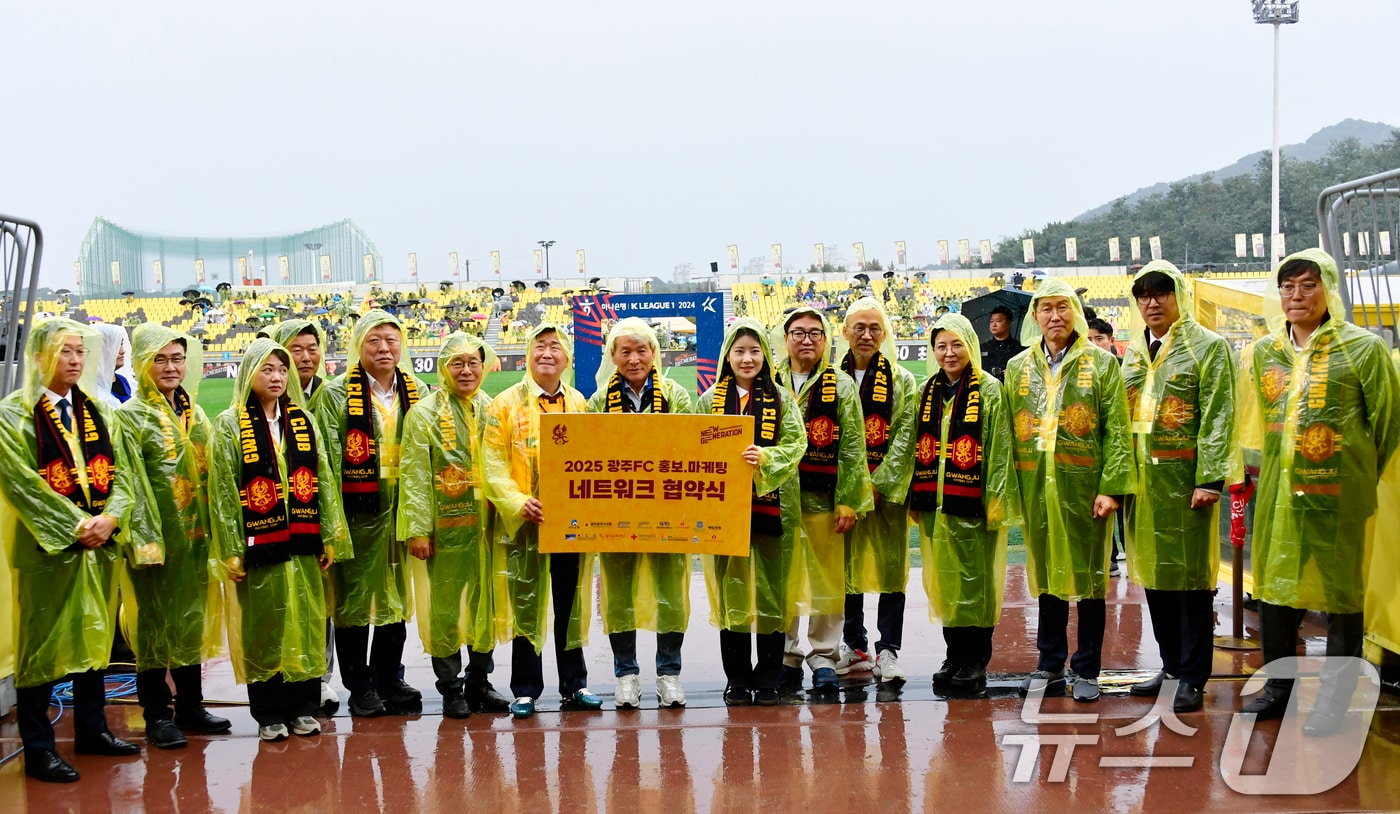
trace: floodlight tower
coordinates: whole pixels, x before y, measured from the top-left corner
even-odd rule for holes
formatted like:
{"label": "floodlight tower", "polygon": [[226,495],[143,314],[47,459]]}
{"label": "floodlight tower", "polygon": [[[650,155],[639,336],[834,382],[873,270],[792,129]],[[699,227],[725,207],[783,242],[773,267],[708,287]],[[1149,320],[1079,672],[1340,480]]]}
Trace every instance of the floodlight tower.
{"label": "floodlight tower", "polygon": [[1295,0],[1252,0],[1254,21],[1258,24],[1270,24],[1274,29],[1273,72],[1273,112],[1271,230],[1269,240],[1269,256],[1275,264],[1281,257],[1275,243],[1276,237],[1280,232],[1280,161],[1279,110],[1280,88],[1280,32],[1282,24],[1293,24],[1299,21],[1299,2]]}
{"label": "floodlight tower", "polygon": [[558,242],[554,240],[542,240],[537,242],[543,249],[544,253],[545,277],[546,281],[550,279],[549,262],[549,249]]}

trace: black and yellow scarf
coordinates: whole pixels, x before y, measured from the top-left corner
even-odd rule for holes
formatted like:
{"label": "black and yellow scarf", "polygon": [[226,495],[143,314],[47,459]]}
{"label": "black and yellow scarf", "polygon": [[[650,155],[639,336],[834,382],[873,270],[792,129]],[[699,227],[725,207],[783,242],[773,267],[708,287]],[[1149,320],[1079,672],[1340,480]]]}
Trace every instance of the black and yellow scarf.
{"label": "black and yellow scarf", "polygon": [[69,394],[73,427],[80,432],[78,438],[87,476],[87,491],[82,488],[77,467],[56,407],[49,400],[46,394],[41,396],[34,409],[36,432],[38,473],[57,494],[67,498],[80,509],[93,517],[103,512],[107,503],[115,473],[115,462],[112,441],[107,427],[98,411],[88,403],[88,398],[76,387],[72,387]]}
{"label": "black and yellow scarf", "polygon": [[[715,387],[711,407],[711,414],[755,415],[755,446],[770,447],[777,445],[780,423],[781,397],[765,374],[759,376],[755,381],[747,403],[741,406],[739,394],[732,373],[724,373]],[[751,534],[779,537],[783,534],[779,490],[761,496],[751,486]]]}
{"label": "black and yellow scarf", "polygon": [[[344,509],[347,515],[376,514],[380,511],[378,450],[375,438],[373,412],[368,379],[361,364],[357,364],[347,373],[346,390],[347,432],[343,448],[342,463],[342,492]],[[395,385],[399,395],[400,418],[418,401],[419,395],[414,379],[395,369]]]}
{"label": "black and yellow scarf", "polygon": [[952,401],[952,413],[946,448],[940,444],[944,405],[942,390],[948,382],[946,373],[940,370],[925,386],[921,394],[916,426],[915,466],[910,492],[910,510],[931,511],[939,507],[939,459],[947,460],[942,488],[942,510],[945,514],[975,519],[986,516],[983,505],[983,457],[980,384],[980,373],[970,365],[966,370]]}
{"label": "black and yellow scarf", "polygon": [[807,448],[799,464],[799,479],[801,491],[822,492],[833,492],[837,484],[837,467],[840,433],[836,370],[827,365],[817,376],[817,380],[809,386],[805,412]]}
{"label": "black and yellow scarf", "polygon": [[[867,464],[870,472],[874,472],[884,460],[889,448],[891,434],[890,427],[894,409],[894,377],[890,363],[883,353],[877,352],[860,383],[860,395],[864,420],[864,429]],[[841,370],[854,377],[855,372],[855,353],[848,352],[842,359]]]}
{"label": "black and yellow scarf", "polygon": [[[607,413],[634,413],[632,401],[626,394],[627,383],[619,371],[613,373],[608,383],[605,407]],[[644,391],[644,397],[649,394],[651,404],[650,413],[657,414],[669,412],[669,405],[662,392],[655,369],[649,373],[648,386],[649,390]]]}
{"label": "black and yellow scarf", "polygon": [[284,398],[281,419],[288,472],[287,485],[284,491],[278,464],[279,459],[262,406],[252,397],[239,410],[239,433],[242,461],[239,478],[239,489],[245,545],[244,562],[246,569],[286,562],[294,555],[320,556],[323,552],[318,495],[318,466],[314,433],[309,416],[297,405]]}

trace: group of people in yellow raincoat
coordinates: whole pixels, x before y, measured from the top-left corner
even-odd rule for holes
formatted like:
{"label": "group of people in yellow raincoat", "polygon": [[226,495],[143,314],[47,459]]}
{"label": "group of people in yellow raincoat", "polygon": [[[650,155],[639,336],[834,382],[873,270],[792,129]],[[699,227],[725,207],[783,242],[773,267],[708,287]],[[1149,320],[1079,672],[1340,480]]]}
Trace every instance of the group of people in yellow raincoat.
{"label": "group of people in yellow raincoat", "polygon": [[[1136,275],[1132,292],[1144,325],[1121,361],[1089,342],[1083,306],[1069,285],[1052,278],[1038,285],[1022,327],[1025,349],[998,379],[982,369],[975,328],[960,314],[945,314],[931,325],[927,377],[921,383],[895,360],[888,315],[874,298],[851,304],[837,337],[823,312],[797,308],[772,337],[757,320],[738,318],[725,333],[716,383],[696,400],[662,373],[655,332],[640,319],[613,324],[592,399],[572,387],[572,342],[563,327],[543,322],[527,335],[526,376],[491,400],[481,388],[496,360],[491,347],[464,332],[448,336],[437,357],[441,386],[433,392],[410,371],[399,320],[376,309],[355,324],[346,374],[322,383],[319,330],[292,320],[246,349],[231,406],[211,423],[197,404],[200,343],[160,325],[142,325],[131,335],[134,393],[119,409],[93,396],[97,332],[67,319],[42,320],[28,333],[24,386],[0,402],[0,491],[15,582],[19,716],[28,773],[43,780],[74,781],[78,773],[56,753],[46,710],[54,681],[72,680],[78,751],[122,755],[139,749],[111,735],[102,713],[102,672],[118,621],[133,647],[149,743],[175,749],[189,732],[223,732],[230,724],[204,710],[198,670],[226,638],[264,740],[314,734],[332,629],[353,715],[377,715],[422,698],[403,678],[405,623],[414,614],[449,717],[490,710],[528,718],[545,686],[540,656],[552,621],[560,692],[569,708],[600,709],[583,654],[592,613],[595,557],[539,551],[539,489],[539,417],[557,412],[752,414],[756,437],[741,459],[753,469],[750,555],[703,557],[703,573],[731,705],[772,704],[811,667],[815,691],[836,687],[836,676],[869,669],[884,683],[907,678],[899,665],[910,527],[917,531],[931,617],[942,625],[948,655],[933,682],[949,692],[983,690],[1005,586],[1007,529],[1023,528],[1028,589],[1036,601],[1038,662],[1021,689],[1098,699],[1114,513],[1125,510],[1130,577],[1145,587],[1163,669],[1131,691],[1150,696],[1172,687],[1177,711],[1198,710],[1209,673],[1210,603],[1218,566],[1218,503],[1245,480],[1239,447],[1261,451],[1253,565],[1267,663],[1291,654],[1298,617],[1307,608],[1327,613],[1329,656],[1359,656],[1368,530],[1379,476],[1400,442],[1400,381],[1383,340],[1344,321],[1335,261],[1313,249],[1281,262],[1268,334],[1235,358],[1226,342],[1194,321],[1189,281],[1170,263],[1155,260]],[[655,631],[660,706],[684,707],[680,650],[689,623],[690,556],[610,553],[597,558],[602,620],[612,648],[619,709],[640,706],[637,630]],[[1339,727],[1355,675],[1341,658],[1326,671],[1335,681],[1307,725],[1314,735]],[[1283,714],[1292,684],[1278,676],[1244,710],[1265,718]],[[494,647],[510,641],[512,703],[489,684]],[[877,594],[877,650],[872,659],[864,625],[865,593]],[[1069,606],[1077,606],[1077,648],[1069,652]],[[809,619],[805,651],[797,633],[801,617]]]}

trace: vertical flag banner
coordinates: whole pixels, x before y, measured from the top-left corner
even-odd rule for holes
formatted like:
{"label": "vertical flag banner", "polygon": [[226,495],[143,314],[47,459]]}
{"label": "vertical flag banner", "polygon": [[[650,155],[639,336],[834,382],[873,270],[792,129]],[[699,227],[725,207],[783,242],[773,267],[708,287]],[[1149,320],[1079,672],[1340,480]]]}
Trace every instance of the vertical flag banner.
{"label": "vertical flag banner", "polygon": [[1389,231],[1380,231],[1378,235],[1378,241],[1380,245],[1380,254],[1384,256],[1389,256],[1392,252],[1391,236]]}
{"label": "vertical flag banner", "polygon": [[1323,236],[1321,232],[1318,232],[1318,236],[1317,249],[1325,249],[1323,242]]}
{"label": "vertical flag banner", "polygon": [[896,266],[902,270],[907,266],[907,262],[906,241],[900,240],[895,242]]}
{"label": "vertical flag banner", "polygon": [[163,261],[159,259],[153,260],[153,269],[154,283],[156,287],[163,287]]}
{"label": "vertical flag banner", "polygon": [[1121,262],[1121,247],[1120,238],[1116,237],[1109,238],[1109,262],[1116,264]]}
{"label": "vertical flag banner", "polygon": [[195,259],[195,277],[196,283],[205,283],[205,274],[204,259]]}
{"label": "vertical flag banner", "polygon": [[498,250],[490,252],[493,273],[499,278],[501,275],[501,260],[500,253]]}
{"label": "vertical flag banner", "polygon": [[855,261],[858,270],[863,270],[865,263],[865,254],[863,242],[855,242],[853,246]]}
{"label": "vertical flag banner", "polygon": [[320,255],[319,262],[322,281],[331,281],[331,255]]}
{"label": "vertical flag banner", "polygon": [[290,278],[290,271],[289,256],[281,254],[278,258],[280,278],[283,283],[287,283]]}
{"label": "vertical flag banner", "polygon": [[579,248],[576,253],[577,259],[578,269],[580,276],[586,276],[585,250]]}
{"label": "vertical flag banner", "polygon": [[248,257],[240,255],[238,258],[238,276],[244,286],[250,286],[248,264]]}
{"label": "vertical flag banner", "polygon": [[739,252],[737,244],[732,244],[727,247],[727,249],[729,264],[731,271],[737,272],[739,268]]}
{"label": "vertical flag banner", "polygon": [[542,275],[544,270],[543,267],[544,260],[543,259],[543,249],[536,249],[533,251],[535,267],[535,271],[537,275]]}
{"label": "vertical flag banner", "polygon": [[120,287],[121,282],[120,271],[120,265],[119,261],[113,260],[110,264],[112,284]]}
{"label": "vertical flag banner", "polygon": [[75,282],[75,286],[81,287],[82,283],[82,268],[81,261],[74,261]]}
{"label": "vertical flag banner", "polygon": [[418,276],[416,253],[410,252],[408,255],[408,263],[409,275],[411,280],[417,280]]}
{"label": "vertical flag banner", "polygon": [[1022,239],[1023,257],[1023,262],[1027,264],[1035,264],[1034,240],[1031,238]]}
{"label": "vertical flag banner", "polygon": [[452,276],[454,280],[460,278],[458,252],[449,252],[449,263]]}
{"label": "vertical flag banner", "polygon": [[1352,252],[1351,247],[1351,234],[1348,232],[1342,232],[1343,244],[1343,255],[1346,257],[1350,257]]}
{"label": "vertical flag banner", "polygon": [[373,281],[375,277],[374,259],[372,254],[365,253],[362,258],[365,276],[365,281]]}
{"label": "vertical flag banner", "polygon": [[1066,262],[1078,262],[1077,255],[1077,238],[1072,237],[1065,239],[1065,252]]}
{"label": "vertical flag banner", "polygon": [[1237,233],[1235,236],[1235,250],[1237,258],[1247,258],[1248,239],[1246,233]]}
{"label": "vertical flag banner", "polygon": [[814,246],[814,263],[819,271],[825,267],[826,263],[824,243],[816,243]]}
{"label": "vertical flag banner", "polygon": [[992,250],[992,245],[990,239],[984,239],[979,242],[980,258],[982,265],[990,265],[993,259]]}
{"label": "vertical flag banner", "polygon": [[948,265],[949,261],[949,244],[947,240],[939,240],[937,243],[937,251],[940,265]]}
{"label": "vertical flag banner", "polygon": [[782,267],[782,249],[781,244],[775,243],[771,245],[771,260],[775,271],[781,271]]}
{"label": "vertical flag banner", "polygon": [[1151,236],[1149,239],[1149,247],[1152,260],[1158,260],[1162,259],[1162,249],[1160,236]]}
{"label": "vertical flag banner", "polygon": [[1130,239],[1130,256],[1132,261],[1137,262],[1141,260],[1141,240],[1140,236],[1132,236]]}
{"label": "vertical flag banner", "polygon": [[1282,259],[1286,253],[1285,237],[1283,233],[1278,233],[1273,235],[1272,241],[1273,255],[1274,260]]}
{"label": "vertical flag banner", "polygon": [[1257,259],[1264,257],[1264,235],[1261,233],[1253,233],[1251,237],[1252,249],[1253,257]]}
{"label": "vertical flag banner", "polygon": [[970,254],[970,241],[967,239],[960,239],[958,243],[959,261],[962,265],[966,265],[970,264],[971,255]]}

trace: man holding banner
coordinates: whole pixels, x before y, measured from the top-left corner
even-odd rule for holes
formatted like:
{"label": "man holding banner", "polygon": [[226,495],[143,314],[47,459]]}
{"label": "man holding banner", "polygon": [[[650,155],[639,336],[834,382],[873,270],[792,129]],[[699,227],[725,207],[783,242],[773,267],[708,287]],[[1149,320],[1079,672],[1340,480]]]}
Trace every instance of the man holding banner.
{"label": "man holding banner", "polygon": [[[813,670],[813,689],[832,692],[839,686],[837,672],[845,606],[845,536],[874,505],[865,447],[860,395],[852,378],[828,364],[828,325],[822,313],[808,306],[789,313],[783,324],[787,356],[778,364],[778,384],[791,392],[804,415],[808,447],[798,467],[802,509],[802,529],[808,541],[805,598],[810,601],[807,663]],[[798,625],[795,619],[787,632],[783,686],[800,689],[804,654],[798,643]]]}
{"label": "man holding banner", "polygon": [[539,549],[539,527],[544,521],[543,507],[538,499],[540,416],[545,413],[586,412],[585,396],[565,382],[572,366],[572,344],[561,327],[545,321],[530,331],[527,342],[527,376],[500,394],[489,404],[483,449],[487,495],[499,513],[504,535],[496,542],[505,549],[502,567],[506,593],[503,610],[509,617],[504,629],[512,634],[511,713],[517,718],[528,718],[535,713],[535,702],[544,690],[542,656],[551,595],[554,607],[554,643],[559,675],[559,689],[567,708],[599,710],[603,701],[587,688],[587,668],[583,653],[591,609],[592,557],[575,553],[542,554]]}
{"label": "man holding banner", "polygon": [[[856,382],[864,420],[865,455],[874,491],[874,509],[848,535],[846,543],[846,592],[843,644],[836,671],[840,675],[873,669],[882,683],[902,682],[907,678],[897,659],[902,641],[906,586],[910,570],[907,493],[912,472],[915,406],[919,388],[915,376],[898,363],[894,350],[894,332],[882,304],[869,296],[855,301],[847,311],[843,331],[847,349],[840,357],[840,368]],[[872,660],[864,620],[864,593],[878,593],[877,627],[880,637]]]}
{"label": "man holding banner", "polygon": [[[639,627],[657,631],[657,695],[661,708],[685,707],[686,699],[680,683],[681,649],[690,614],[689,593],[691,556],[683,554],[639,553],[605,553],[600,555],[601,606],[604,628],[613,650],[617,688],[614,701],[618,709],[636,709],[640,703],[639,667],[636,654],[636,631]],[[684,386],[661,375],[659,366],[661,354],[655,331],[641,318],[625,318],[614,324],[608,334],[603,360],[597,375],[598,389],[588,403],[589,412],[612,413],[690,413],[691,399]]]}

